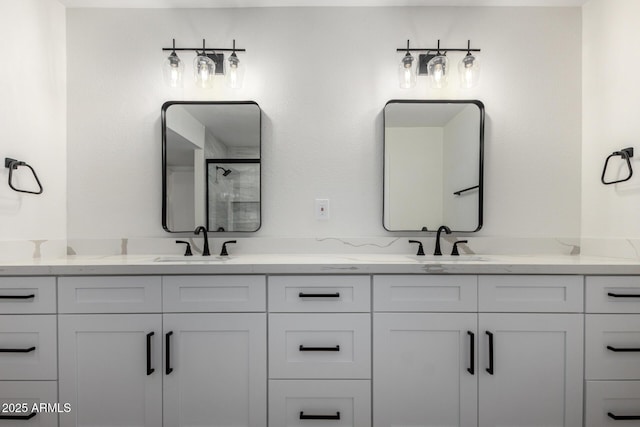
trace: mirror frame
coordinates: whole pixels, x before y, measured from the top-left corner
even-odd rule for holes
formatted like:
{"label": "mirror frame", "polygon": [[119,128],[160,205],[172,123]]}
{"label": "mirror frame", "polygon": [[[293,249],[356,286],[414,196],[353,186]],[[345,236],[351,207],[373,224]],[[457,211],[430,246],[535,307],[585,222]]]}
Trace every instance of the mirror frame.
{"label": "mirror frame", "polygon": [[[166,110],[173,105],[255,105],[259,111],[259,158],[257,163],[259,164],[259,189],[260,201],[259,214],[260,216],[258,226],[255,230],[249,231],[219,231],[207,229],[207,232],[226,233],[253,233],[258,231],[262,225],[262,128],[262,110],[256,101],[166,101],[161,108],[161,132],[162,154],[162,226],[165,231],[171,233],[190,233],[194,231],[187,230],[173,231],[168,229],[167,220],[167,168],[166,119]],[[207,207],[206,211],[208,216],[209,208],[207,201]],[[209,218],[207,218],[207,223],[209,222]]]}
{"label": "mirror frame", "polygon": [[[405,233],[423,232],[425,230],[389,230],[385,224],[385,208],[386,196],[385,192],[386,164],[385,158],[386,148],[386,118],[385,109],[390,104],[475,104],[479,109],[480,114],[479,131],[479,149],[478,153],[479,157],[478,202],[478,224],[476,229],[472,230],[457,230],[451,229],[452,232],[465,233],[477,232],[482,228],[483,224],[484,165],[484,143],[485,111],[484,104],[478,100],[451,100],[447,99],[427,100],[421,100],[393,99],[388,101],[383,109],[383,127],[382,131],[383,137],[383,150],[382,154],[383,160],[382,189],[382,222],[383,228],[387,231]],[[425,232],[436,232],[436,230],[428,230]]]}

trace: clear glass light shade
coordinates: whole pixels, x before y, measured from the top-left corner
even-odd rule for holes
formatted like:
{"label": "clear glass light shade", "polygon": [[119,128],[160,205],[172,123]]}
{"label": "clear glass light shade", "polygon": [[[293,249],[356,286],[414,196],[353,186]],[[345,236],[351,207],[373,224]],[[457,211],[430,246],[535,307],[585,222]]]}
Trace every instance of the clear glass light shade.
{"label": "clear glass light shade", "polygon": [[398,74],[399,84],[400,88],[406,89],[415,87],[416,83],[417,73],[417,62],[409,52],[404,56],[399,65]]}
{"label": "clear glass light shade", "polygon": [[226,83],[228,87],[234,89],[238,89],[242,88],[244,78],[245,68],[240,61],[234,51],[226,60],[226,73],[225,77]]}
{"label": "clear glass light shade", "polygon": [[447,80],[449,72],[448,63],[448,58],[444,55],[437,55],[430,60],[427,65],[427,73],[429,78],[430,86],[433,88],[443,88],[447,86]]}
{"label": "clear glass light shade", "polygon": [[458,67],[459,74],[460,84],[462,88],[471,88],[475,87],[478,83],[480,74],[480,62],[477,56],[469,53],[459,62]]}
{"label": "clear glass light shade", "polygon": [[215,75],[215,63],[212,59],[207,56],[203,53],[198,54],[194,60],[194,66],[193,64],[195,81],[197,86],[203,88],[210,88],[213,83],[213,79]]}
{"label": "clear glass light shade", "polygon": [[163,74],[165,82],[169,87],[175,88],[182,87],[182,78],[184,70],[184,63],[180,60],[174,50],[165,61],[163,65]]}

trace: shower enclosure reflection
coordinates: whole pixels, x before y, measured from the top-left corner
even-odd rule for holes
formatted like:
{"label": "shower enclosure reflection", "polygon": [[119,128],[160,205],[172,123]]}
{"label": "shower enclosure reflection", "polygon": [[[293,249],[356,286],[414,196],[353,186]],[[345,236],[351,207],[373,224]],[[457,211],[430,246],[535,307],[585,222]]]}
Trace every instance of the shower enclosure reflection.
{"label": "shower enclosure reflection", "polygon": [[248,101],[236,102],[198,102],[172,101],[164,104],[162,108],[163,172],[163,228],[170,232],[192,232],[196,226],[205,225],[209,231],[256,231],[261,225],[261,185],[260,176],[261,110],[255,102]]}

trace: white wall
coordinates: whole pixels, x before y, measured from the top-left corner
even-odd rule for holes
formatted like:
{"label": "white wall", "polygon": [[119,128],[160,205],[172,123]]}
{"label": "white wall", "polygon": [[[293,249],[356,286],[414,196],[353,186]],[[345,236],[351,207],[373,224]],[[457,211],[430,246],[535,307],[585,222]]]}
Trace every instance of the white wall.
{"label": "white wall", "polygon": [[[166,100],[256,100],[263,110],[263,224],[256,237],[393,236],[382,228],[382,111],[386,101],[396,98],[455,98],[482,99],[487,110],[485,224],[480,236],[533,237],[578,236],[580,231],[581,69],[581,12],[579,8],[284,8],[184,10],[69,9],[67,13],[68,43],[69,238],[167,237],[161,228],[160,107]],[[429,90],[422,78],[413,92],[399,89],[395,72],[402,53],[394,52],[410,38],[414,46],[434,45],[439,37],[443,46],[465,46],[467,39],[482,49],[483,73],[479,87],[466,92],[454,88],[440,92]],[[244,88],[234,93],[221,86],[211,91],[197,90],[187,78],[184,90],[168,89],[162,81],[161,64],[173,37],[179,46],[198,46],[205,37],[209,46],[229,46],[234,38],[248,53],[239,55],[248,65]],[[316,222],[313,210],[315,197],[331,199],[331,220]],[[194,56],[184,53],[188,71]],[[461,57],[449,54],[454,63]]]}
{"label": "white wall", "polygon": [[[637,0],[592,0],[583,7],[583,137],[582,209],[583,217],[582,232],[586,253],[603,255],[624,255],[626,248],[631,255],[638,256],[640,247],[632,241],[640,239],[640,140],[638,123],[640,118],[640,57],[638,53],[640,4]],[[635,147],[635,157],[631,160],[635,171],[632,179],[624,183],[604,186],[600,181],[605,158],[613,152],[629,146]],[[621,158],[611,160],[614,172]],[[622,170],[620,178],[626,173]]]}
{"label": "white wall", "polygon": [[[66,20],[64,7],[55,0],[3,0],[0,4],[0,37],[2,41],[2,65],[0,69],[0,128],[2,132],[0,143],[0,247],[3,241],[51,240],[41,248],[49,252],[54,244],[58,247],[54,252],[64,253],[66,237],[66,170],[67,166],[66,147]],[[4,168],[4,157],[10,157],[27,162],[34,168],[44,188],[43,195],[33,195],[18,193],[11,190],[7,184],[8,170]],[[25,168],[19,168],[18,173],[24,177],[22,184],[30,184],[29,174],[22,174]]]}

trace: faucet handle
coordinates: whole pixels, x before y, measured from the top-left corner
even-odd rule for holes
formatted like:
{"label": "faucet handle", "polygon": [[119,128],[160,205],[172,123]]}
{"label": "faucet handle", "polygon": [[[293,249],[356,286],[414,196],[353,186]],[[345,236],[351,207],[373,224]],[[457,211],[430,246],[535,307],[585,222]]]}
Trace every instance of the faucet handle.
{"label": "faucet handle", "polygon": [[409,240],[409,243],[416,243],[420,246],[418,246],[417,256],[423,256],[425,255],[422,242],[415,240]]}
{"label": "faucet handle", "polygon": [[186,244],[186,249],[184,255],[185,256],[192,256],[191,246],[189,242],[180,240],[176,240],[176,243],[185,244]]}
{"label": "faucet handle", "polygon": [[454,242],[452,251],[451,255],[454,256],[459,256],[458,247],[457,245],[460,244],[464,243],[465,244],[469,242],[466,240],[461,240],[459,241]]}
{"label": "faucet handle", "polygon": [[231,240],[233,241],[227,241],[223,243],[221,251],[220,256],[229,256],[226,246],[228,244],[234,244],[238,242],[235,240]]}

